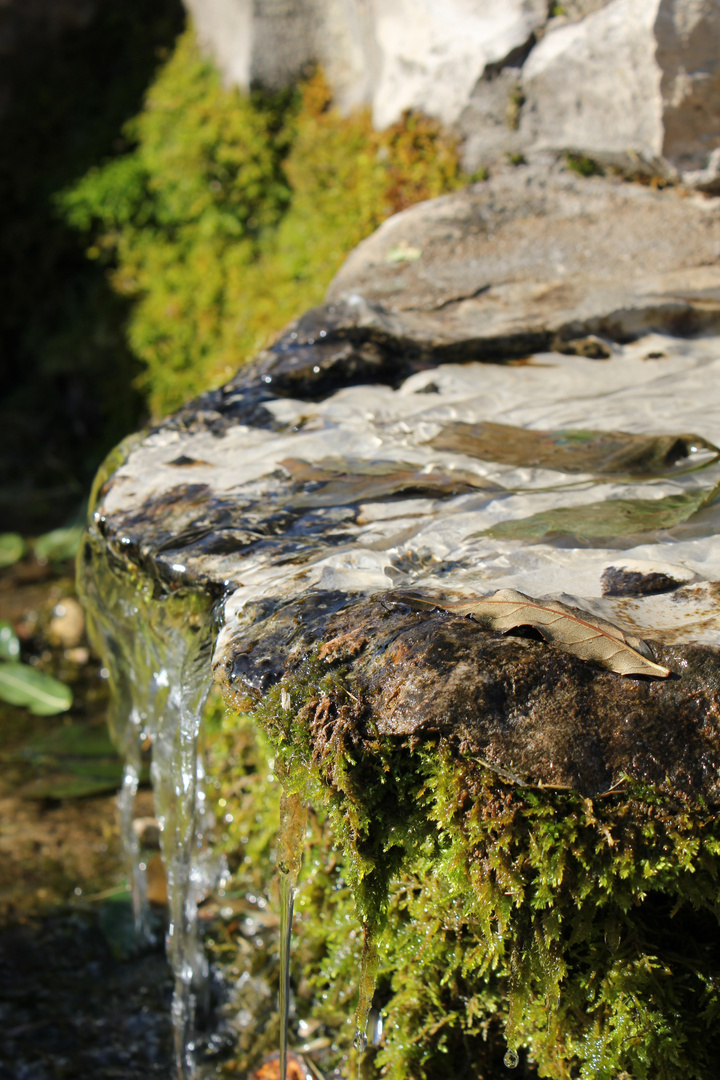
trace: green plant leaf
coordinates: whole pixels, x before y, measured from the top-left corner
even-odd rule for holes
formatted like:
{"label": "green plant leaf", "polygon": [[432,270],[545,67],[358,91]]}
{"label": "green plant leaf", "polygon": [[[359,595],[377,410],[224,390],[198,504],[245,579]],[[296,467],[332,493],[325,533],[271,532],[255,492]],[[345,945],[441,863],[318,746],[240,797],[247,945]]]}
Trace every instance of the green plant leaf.
{"label": "green plant leaf", "polygon": [[22,537],[16,533],[2,533],[0,536],[0,568],[4,568],[13,565],[23,557],[25,550],[25,543]]}
{"label": "green plant leaf", "polygon": [[0,621],[0,660],[16,661],[19,657],[20,653],[20,643],[10,622],[4,621]]}
{"label": "green plant leaf", "polygon": [[0,699],[12,704],[28,708],[34,714],[47,716],[66,711],[71,707],[73,699],[72,691],[57,679],[28,665],[16,662],[0,663]]}
{"label": "green plant leaf", "polygon": [[69,559],[75,558],[81,540],[83,529],[81,525],[74,525],[69,527],[56,529],[43,535],[35,540],[34,545],[35,554],[38,559],[56,562],[62,562]]}
{"label": "green plant leaf", "polygon": [[[31,762],[38,775],[22,789],[24,797],[32,799],[50,798],[63,799],[84,797],[117,790],[122,782],[123,766],[106,727],[64,722],[46,733],[29,740],[13,755]],[[149,770],[142,769],[141,782],[149,781]]]}
{"label": "green plant leaf", "polygon": [[675,527],[687,520],[711,501],[718,489],[699,489],[656,499],[622,499],[601,501],[572,507],[559,507],[514,520],[503,521],[475,535],[504,539],[532,540],[555,535],[568,535],[590,540],[652,532]]}
{"label": "green plant leaf", "polygon": [[91,727],[78,723],[64,723],[52,731],[37,737],[25,743],[19,752],[24,757],[51,758],[55,760],[71,757],[90,759],[99,758],[117,758],[117,753],[106,727]]}
{"label": "green plant leaf", "polygon": [[122,765],[118,762],[112,762],[112,769],[109,762],[107,769],[84,772],[78,769],[69,769],[64,772],[53,772],[39,777],[21,789],[23,797],[30,799],[64,799],[81,798],[115,791],[120,787],[122,780]]}
{"label": "green plant leaf", "polygon": [[441,432],[428,443],[436,449],[462,453],[488,461],[520,467],[539,467],[567,473],[588,473],[603,477],[645,479],[665,476],[674,476],[715,463],[720,459],[720,449],[700,436],[692,434],[668,435],[650,435],[575,429],[541,431],[488,422],[477,423],[452,422],[444,425]]}

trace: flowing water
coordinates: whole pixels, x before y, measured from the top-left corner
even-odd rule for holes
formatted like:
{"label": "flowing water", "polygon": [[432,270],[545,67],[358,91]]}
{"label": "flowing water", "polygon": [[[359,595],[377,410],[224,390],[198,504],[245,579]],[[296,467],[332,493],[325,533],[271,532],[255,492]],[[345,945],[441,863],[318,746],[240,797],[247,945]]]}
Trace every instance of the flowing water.
{"label": "flowing water", "polygon": [[367,924],[363,925],[363,947],[362,951],[358,1001],[355,1020],[356,1028],[353,1045],[360,1054],[366,1050],[368,1044],[367,1031],[369,1014],[376,985],[378,960],[376,940]]}
{"label": "flowing water", "polygon": [[[720,341],[706,338],[698,344],[654,336],[621,348],[603,363],[550,353],[523,367],[482,364],[449,365],[411,375],[398,390],[385,386],[349,386],[320,401],[268,400],[263,407],[273,426],[236,423],[218,430],[199,414],[191,425],[159,427],[127,453],[101,503],[115,539],[105,540],[96,522],[89,530],[79,575],[95,643],[109,672],[115,703],[110,727],[127,764],[119,801],[138,935],[150,934],[143,866],[132,826],[134,802],[144,758],[152,753],[152,774],[168,882],[170,914],[168,953],[175,976],[174,1022],[179,1076],[192,1075],[194,1014],[207,990],[207,964],[198,940],[197,903],[223,872],[203,843],[206,816],[198,738],[219,619],[207,590],[186,583],[208,581],[228,593],[215,661],[247,663],[252,689],[261,692],[275,669],[248,653],[248,631],[260,641],[262,619],[290,596],[384,592],[390,585],[435,588],[442,573],[444,588],[474,593],[507,587],[581,598],[579,606],[642,635],[655,630],[712,646],[720,640],[714,584],[720,574],[717,542],[720,425],[716,397],[707,388],[718,385]],[[300,796],[289,791],[284,795],[278,859],[282,905],[280,1001],[282,1077],[286,1076],[292,914],[306,819]],[[377,968],[377,944],[365,926],[354,1047],[364,1052]],[[612,574],[651,575],[694,587],[628,597],[614,585]],[[618,537],[595,535],[610,506],[633,515],[631,531]],[[638,475],[634,453],[651,435],[654,450]],[[595,454],[612,449],[615,471],[589,457],[588,439]],[[509,1068],[517,1063],[513,1017],[507,1032]],[[686,449],[679,469],[665,452],[678,442]],[[554,543],[558,526],[577,541]],[[150,575],[157,572],[178,586],[161,585]],[[132,559],[152,570],[132,570]],[[571,446],[559,436],[571,428]],[[675,517],[657,519],[657,507]]]}
{"label": "flowing water", "polygon": [[280,829],[278,841],[278,863],[281,911],[279,1000],[280,1018],[280,1079],[286,1080],[287,1070],[288,1032],[290,1005],[290,965],[293,909],[297,883],[302,862],[303,842],[307,821],[307,810],[298,794],[285,790],[282,795],[280,809]]}
{"label": "flowing water", "polygon": [[133,576],[119,564],[92,527],[85,544],[80,581],[94,643],[107,667],[114,702],[110,721],[113,738],[125,759],[124,779],[119,799],[122,834],[131,881],[137,933],[140,941],[150,933],[144,871],[133,826],[133,811],[143,757],[149,750],[152,756],[151,772],[168,888],[169,922],[166,951],[176,980],[172,1009],[178,1077],[192,1076],[196,1008],[207,1009],[208,965],[198,937],[197,904],[224,875],[224,860],[213,856],[202,843],[207,821],[202,763],[197,750],[203,708],[211,685],[211,657],[215,636],[216,614],[212,602],[193,592],[162,592],[148,579]]}

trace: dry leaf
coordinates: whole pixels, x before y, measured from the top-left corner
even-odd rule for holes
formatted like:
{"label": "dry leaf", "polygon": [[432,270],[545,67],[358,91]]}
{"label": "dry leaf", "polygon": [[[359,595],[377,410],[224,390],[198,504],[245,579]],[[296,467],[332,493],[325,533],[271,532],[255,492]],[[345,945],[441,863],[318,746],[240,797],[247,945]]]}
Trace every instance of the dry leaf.
{"label": "dry leaf", "polygon": [[445,424],[429,444],[437,449],[462,453],[488,461],[523,467],[540,467],[567,473],[589,473],[609,477],[648,478],[682,474],[717,462],[720,458],[720,449],[696,434],[652,435],[572,429],[545,431],[531,430],[493,422],[469,423],[454,421]]}
{"label": "dry leaf", "polygon": [[304,489],[291,499],[288,506],[304,509],[341,506],[359,502],[370,502],[397,496],[449,497],[474,491],[502,492],[506,490],[496,483],[468,470],[435,468],[429,470],[418,464],[390,461],[359,461],[351,459],[328,458],[312,463],[300,459],[288,458],[279,463],[289,474],[294,485]]}
{"label": "dry leaf", "polygon": [[553,600],[535,600],[514,589],[503,589],[488,597],[480,597],[457,601],[443,602],[402,593],[391,594],[390,599],[416,607],[442,610],[469,617],[490,629],[508,631],[524,626],[530,626],[538,630],[546,640],[583,660],[595,662],[620,675],[641,675],[665,678],[670,675],[670,670],[655,663],[645,642],[624,632],[607,621]]}

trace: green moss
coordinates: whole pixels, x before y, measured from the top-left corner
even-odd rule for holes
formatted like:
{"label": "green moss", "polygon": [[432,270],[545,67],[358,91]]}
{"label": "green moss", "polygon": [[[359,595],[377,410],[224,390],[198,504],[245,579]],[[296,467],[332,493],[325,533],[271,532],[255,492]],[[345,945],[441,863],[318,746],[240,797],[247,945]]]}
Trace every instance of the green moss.
{"label": "green moss", "polygon": [[586,156],[572,153],[565,154],[565,162],[568,169],[583,177],[590,177],[596,175],[603,175],[603,170],[597,162],[591,158]]}
{"label": "green moss", "polygon": [[390,214],[416,201],[455,189],[468,179],[461,174],[454,141],[426,118],[410,115],[383,133],[374,132],[367,110],[343,119],[334,107],[322,75],[317,73],[296,90],[273,95],[226,90],[211,62],[200,54],[191,31],[186,32],[150,90],[143,110],[124,130],[132,151],[92,171],[62,195],[60,206],[67,219],[86,235],[89,258],[105,266],[116,291],[133,303],[127,330],[130,346],[145,367],[137,382],[156,417],[173,410],[190,396],[227,378],[293,317],[321,300],[326,288],[348,252]]}
{"label": "green moss", "polygon": [[325,1065],[340,1063],[351,1052],[353,991],[357,988],[363,920],[375,929],[379,952],[377,1004],[383,1005],[386,1033],[380,1047],[365,1056],[365,1074],[422,1080],[447,1076],[497,1077],[507,1045],[518,1048],[528,1075],[603,1080],[619,1077],[709,1078],[717,1072],[712,1034],[720,1016],[720,934],[719,921],[720,823],[712,811],[673,793],[629,784],[592,800],[568,791],[515,786],[466,756],[450,742],[378,737],[356,687],[342,668],[312,658],[284,685],[292,707],[282,708],[280,687],[270,690],[251,718],[226,717],[221,741],[210,744],[225,799],[242,778],[242,794],[232,800],[234,821],[225,838],[240,881],[270,882],[278,790],[258,756],[260,741],[291,783],[315,809],[303,876],[294,970],[298,1015],[319,1022],[332,1042]]}

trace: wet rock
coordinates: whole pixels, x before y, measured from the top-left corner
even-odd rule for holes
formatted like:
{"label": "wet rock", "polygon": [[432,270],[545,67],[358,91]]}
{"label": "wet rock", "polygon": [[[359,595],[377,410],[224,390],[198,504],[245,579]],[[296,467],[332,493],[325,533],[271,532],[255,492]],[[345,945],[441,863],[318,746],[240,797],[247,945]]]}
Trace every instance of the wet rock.
{"label": "wet rock", "polygon": [[[343,691],[334,699],[315,699],[310,708],[322,716],[325,733],[317,739],[329,738],[341,716],[347,737],[371,753],[375,730],[382,736],[445,737],[455,741],[457,749],[481,759],[502,776],[549,786],[570,787],[592,797],[606,792],[625,777],[658,784],[669,782],[674,789],[720,802],[720,678],[717,649],[686,644],[654,647],[655,658],[673,671],[670,681],[622,678],[526,637],[488,633],[470,620],[438,611],[418,613],[381,593],[373,598],[349,599],[343,608],[310,630],[305,627],[300,604],[290,602],[264,623],[248,654],[261,670],[270,654],[283,662],[283,678],[295,678],[312,646],[325,665],[345,666],[356,705],[350,712]],[[251,701],[256,684],[251,663],[239,679],[236,669],[221,669],[221,678],[240,704]],[[246,640],[259,632],[246,628]]]}
{"label": "wet rock", "polygon": [[[280,342],[226,386],[187,406],[135,446],[101,492],[88,556],[140,568],[165,592],[198,587],[225,601],[214,666],[224,692],[244,708],[300,676],[308,658],[339,672],[355,704],[316,701],[315,738],[324,739],[339,715],[362,742],[370,717],[381,738],[448,739],[505,775],[599,795],[626,775],[718,801],[717,662],[720,645],[718,525],[720,338],[649,335],[624,345],[607,338],[606,358],[547,350],[515,364],[474,361],[466,341],[421,349],[402,335],[406,311],[389,312],[370,302],[342,300],[295,323]],[[438,610],[419,613],[392,600],[407,589],[438,600],[485,595],[503,587],[575,605],[589,622],[599,617],[646,641],[653,659],[671,671],[670,679],[625,678],[567,654],[522,627],[504,636]],[[523,523],[561,514],[562,528],[533,531]],[[596,525],[611,516],[618,533]],[[254,426],[260,406],[271,420]],[[650,513],[665,505],[670,518]]]}

